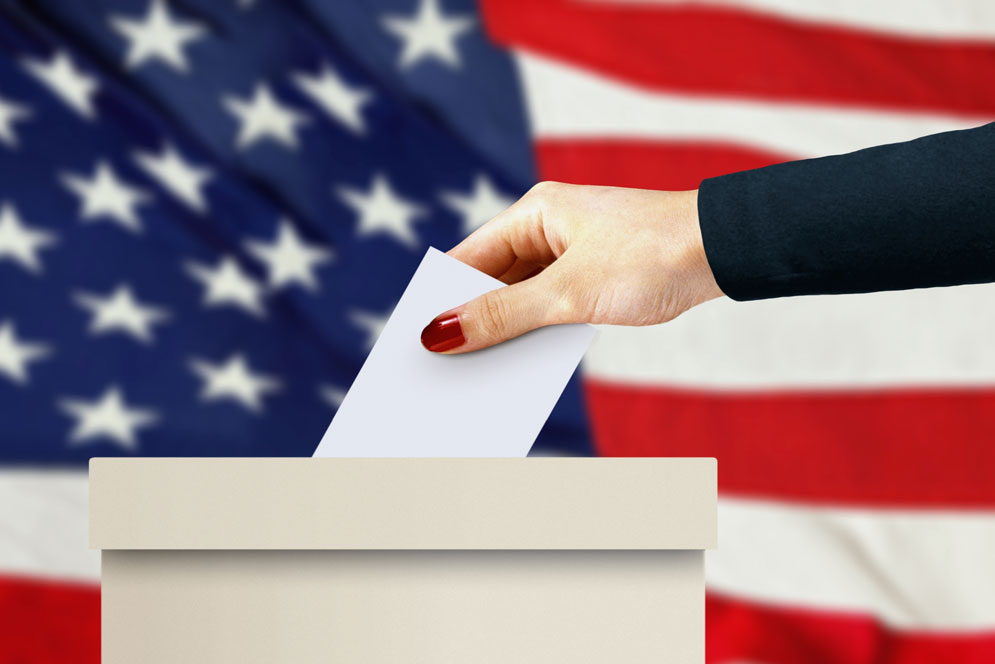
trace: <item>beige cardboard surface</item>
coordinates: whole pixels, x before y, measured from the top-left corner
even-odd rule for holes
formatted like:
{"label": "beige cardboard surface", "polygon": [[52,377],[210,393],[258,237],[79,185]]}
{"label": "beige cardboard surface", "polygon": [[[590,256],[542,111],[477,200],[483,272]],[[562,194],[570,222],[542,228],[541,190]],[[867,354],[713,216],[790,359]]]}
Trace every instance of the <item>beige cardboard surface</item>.
{"label": "beige cardboard surface", "polygon": [[108,664],[271,664],[275,662],[361,664],[608,664],[684,664],[704,662],[704,598],[703,551],[105,551],[103,574],[103,663]]}
{"label": "beige cardboard surface", "polygon": [[670,458],[379,459],[257,458],[123,459],[92,459],[90,465],[90,545],[102,549],[373,549],[610,550],[705,549],[716,545],[716,464],[714,459]]}

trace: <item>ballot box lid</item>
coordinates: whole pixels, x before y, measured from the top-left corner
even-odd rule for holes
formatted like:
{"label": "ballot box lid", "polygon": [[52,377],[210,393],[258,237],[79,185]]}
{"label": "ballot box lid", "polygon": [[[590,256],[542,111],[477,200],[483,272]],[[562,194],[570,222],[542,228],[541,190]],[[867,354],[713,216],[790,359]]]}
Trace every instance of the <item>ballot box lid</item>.
{"label": "ballot box lid", "polygon": [[705,458],[339,459],[331,458],[98,458],[90,461],[90,547],[102,549],[428,550],[648,550],[713,548],[716,543],[717,499],[716,460]]}

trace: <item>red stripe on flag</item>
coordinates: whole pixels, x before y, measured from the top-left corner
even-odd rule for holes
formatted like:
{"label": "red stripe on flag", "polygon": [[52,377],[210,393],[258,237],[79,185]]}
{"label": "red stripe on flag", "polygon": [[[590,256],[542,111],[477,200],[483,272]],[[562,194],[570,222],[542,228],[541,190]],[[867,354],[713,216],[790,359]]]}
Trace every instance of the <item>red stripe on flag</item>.
{"label": "red stripe on flag", "polygon": [[709,592],[706,599],[707,632],[706,637],[706,662],[715,663],[754,661],[769,664],[935,664],[939,662],[956,662],[960,664],[986,664],[995,661],[995,632],[956,634],[898,631],[882,625],[868,617],[802,609],[765,606]]}
{"label": "red stripe on flag", "polygon": [[995,461],[995,391],[987,389],[910,390],[776,393],[710,392],[611,383],[587,379],[588,406],[599,456],[702,456],[719,458],[719,489],[726,493],[792,499],[813,503],[856,504],[867,506],[992,508],[995,504],[995,484],[990,477]]}
{"label": "red stripe on flag", "polygon": [[563,59],[615,77],[661,89],[701,94],[802,101],[910,110],[914,109],[981,114],[995,112],[995,43],[913,38],[814,23],[805,23],[744,10],[696,6],[688,3],[649,6],[613,5],[563,0],[484,0],[483,5],[488,32],[497,42]]}
{"label": "red stripe on flag", "polygon": [[0,577],[0,623],[3,635],[0,639],[0,662],[16,662],[20,664],[46,664],[51,662],[96,663],[100,662],[100,594],[97,586],[14,577]]}
{"label": "red stripe on flag", "polygon": [[702,179],[726,173],[755,168],[790,160],[790,157],[762,152],[754,149],[715,143],[609,139],[586,139],[572,138],[562,139],[540,138],[535,145],[541,178],[580,184],[591,184],[677,190],[697,188]]}

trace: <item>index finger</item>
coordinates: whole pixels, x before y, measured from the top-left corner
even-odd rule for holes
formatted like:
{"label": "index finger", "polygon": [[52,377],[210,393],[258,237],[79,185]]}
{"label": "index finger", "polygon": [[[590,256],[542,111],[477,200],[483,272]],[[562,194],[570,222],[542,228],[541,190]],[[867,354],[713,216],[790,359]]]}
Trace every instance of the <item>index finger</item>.
{"label": "index finger", "polygon": [[447,254],[495,278],[499,278],[506,273],[518,262],[543,265],[553,262],[555,256],[545,240],[537,211],[527,195],[486,223],[450,250]]}

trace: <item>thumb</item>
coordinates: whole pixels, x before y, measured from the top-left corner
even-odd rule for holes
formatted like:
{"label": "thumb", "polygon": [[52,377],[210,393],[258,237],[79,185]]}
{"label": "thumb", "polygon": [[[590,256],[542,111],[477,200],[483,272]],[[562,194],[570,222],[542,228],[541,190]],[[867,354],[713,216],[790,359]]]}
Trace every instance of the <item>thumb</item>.
{"label": "thumb", "polygon": [[421,340],[424,347],[432,352],[456,354],[486,348],[518,336],[539,327],[564,320],[553,320],[551,303],[553,299],[546,271],[530,279],[491,291],[461,306],[446,312],[433,319],[422,331]]}

